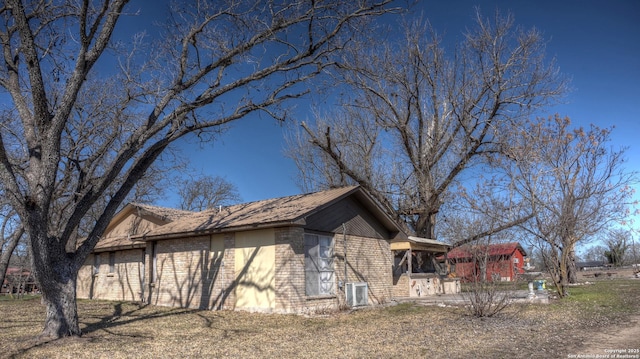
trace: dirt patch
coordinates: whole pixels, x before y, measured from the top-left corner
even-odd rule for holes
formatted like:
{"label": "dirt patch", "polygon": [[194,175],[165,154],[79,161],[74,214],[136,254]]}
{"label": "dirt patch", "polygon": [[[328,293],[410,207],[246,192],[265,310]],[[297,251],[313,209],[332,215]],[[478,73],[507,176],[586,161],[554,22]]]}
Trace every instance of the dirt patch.
{"label": "dirt patch", "polygon": [[624,354],[635,355],[635,358],[640,358],[640,315],[636,315],[629,318],[629,322],[619,327],[606,329],[600,332],[594,332],[592,336],[582,345],[574,348],[576,354],[580,354],[584,355],[589,354],[593,355]]}
{"label": "dirt patch", "polygon": [[635,273],[639,270],[637,268],[627,267],[622,268],[604,268],[584,270],[578,272],[578,281],[591,281],[599,279],[632,279],[637,278]]}

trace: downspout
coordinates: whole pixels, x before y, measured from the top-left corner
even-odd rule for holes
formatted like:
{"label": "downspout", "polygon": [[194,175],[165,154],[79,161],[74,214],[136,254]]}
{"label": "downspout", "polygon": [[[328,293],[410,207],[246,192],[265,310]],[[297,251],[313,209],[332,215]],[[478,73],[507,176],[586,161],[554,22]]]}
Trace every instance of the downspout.
{"label": "downspout", "polygon": [[145,296],[146,292],[145,290],[146,284],[145,285],[146,277],[146,249],[146,245],[145,244],[145,248],[141,250],[142,254],[142,264],[141,279],[140,283],[141,293],[141,302],[146,304],[146,300]]}
{"label": "downspout", "polygon": [[343,287],[346,293],[347,273],[347,251],[346,232],[346,227],[345,223],[342,224],[343,231],[343,235],[344,255],[344,287]]}

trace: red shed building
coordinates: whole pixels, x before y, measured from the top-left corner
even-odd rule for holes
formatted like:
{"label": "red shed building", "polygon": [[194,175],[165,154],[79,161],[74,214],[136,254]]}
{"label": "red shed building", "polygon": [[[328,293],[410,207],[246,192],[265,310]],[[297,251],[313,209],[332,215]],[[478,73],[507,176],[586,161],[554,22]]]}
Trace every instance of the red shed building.
{"label": "red shed building", "polygon": [[487,280],[510,281],[516,280],[517,276],[524,273],[524,259],[526,253],[520,244],[516,242],[485,245],[468,245],[455,248],[447,253],[447,259],[453,273],[464,281],[472,281],[478,279],[484,274]]}

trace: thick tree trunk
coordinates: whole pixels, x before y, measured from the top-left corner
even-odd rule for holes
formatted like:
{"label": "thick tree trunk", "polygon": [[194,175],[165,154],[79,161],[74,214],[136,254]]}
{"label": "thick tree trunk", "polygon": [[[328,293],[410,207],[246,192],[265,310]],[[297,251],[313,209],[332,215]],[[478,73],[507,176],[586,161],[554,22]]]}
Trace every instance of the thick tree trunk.
{"label": "thick tree trunk", "polygon": [[425,214],[420,214],[418,219],[416,225],[415,231],[417,236],[430,239],[435,239],[436,214],[437,213],[423,213]]}
{"label": "thick tree trunk", "polygon": [[39,340],[47,341],[69,336],[80,336],[81,332],[79,326],[76,301],[77,266],[73,254],[66,252],[64,241],[45,235],[46,231],[34,224],[30,234],[33,270],[38,286],[42,293],[42,304],[45,305],[46,313],[45,324]]}
{"label": "thick tree trunk", "polygon": [[58,268],[51,268],[55,272],[54,281],[49,280],[47,281],[39,280],[40,288],[42,292],[42,301],[46,308],[46,316],[44,328],[41,334],[41,338],[46,340],[51,339],[56,339],[68,336],[80,336],[81,332],[78,319],[76,299],[76,291],[77,273],[66,266],[57,265]]}

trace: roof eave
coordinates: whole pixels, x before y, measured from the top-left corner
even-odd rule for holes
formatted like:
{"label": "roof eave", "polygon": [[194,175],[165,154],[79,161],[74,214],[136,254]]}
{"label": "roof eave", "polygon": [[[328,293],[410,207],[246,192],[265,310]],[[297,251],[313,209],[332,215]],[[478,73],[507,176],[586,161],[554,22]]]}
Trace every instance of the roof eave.
{"label": "roof eave", "polygon": [[108,252],[135,249],[143,249],[146,247],[146,243],[138,241],[136,241],[131,244],[121,245],[110,246],[101,248],[94,248],[93,252],[96,253]]}
{"label": "roof eave", "polygon": [[237,226],[190,231],[185,231],[152,235],[144,234],[136,236],[132,236],[132,240],[143,242],[172,239],[182,238],[194,236],[201,236],[226,233],[275,228],[286,227],[303,227],[306,225],[306,221],[302,219],[299,219],[294,221],[281,221],[247,225]]}

